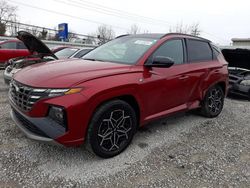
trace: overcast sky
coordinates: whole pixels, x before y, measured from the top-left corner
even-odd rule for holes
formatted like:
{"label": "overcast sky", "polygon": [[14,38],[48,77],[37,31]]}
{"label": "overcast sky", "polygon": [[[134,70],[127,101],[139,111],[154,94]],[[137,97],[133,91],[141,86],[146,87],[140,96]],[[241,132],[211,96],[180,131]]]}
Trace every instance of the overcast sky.
{"label": "overcast sky", "polygon": [[227,45],[231,43],[231,38],[239,37],[250,38],[250,26],[249,22],[250,16],[250,1],[246,0],[228,1],[230,0],[209,0],[205,1],[197,0],[155,0],[151,1],[141,0],[67,0],[8,0],[9,3],[18,7],[18,17],[21,23],[33,24],[44,27],[53,28],[60,23],[68,23],[71,31],[83,34],[89,34],[95,32],[98,26],[102,24],[111,25],[117,35],[123,34],[127,32],[132,24],[137,24],[142,32],[145,31],[163,33],[169,32],[169,28],[181,23],[184,25],[189,25],[199,22],[202,36],[222,45]]}

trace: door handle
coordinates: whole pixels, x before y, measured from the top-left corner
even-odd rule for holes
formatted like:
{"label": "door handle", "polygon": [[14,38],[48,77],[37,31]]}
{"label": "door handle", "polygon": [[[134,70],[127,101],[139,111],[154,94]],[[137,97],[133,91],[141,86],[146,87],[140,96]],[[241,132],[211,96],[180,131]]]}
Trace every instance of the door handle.
{"label": "door handle", "polygon": [[185,75],[183,75],[179,77],[180,80],[184,80],[189,78],[189,76]]}

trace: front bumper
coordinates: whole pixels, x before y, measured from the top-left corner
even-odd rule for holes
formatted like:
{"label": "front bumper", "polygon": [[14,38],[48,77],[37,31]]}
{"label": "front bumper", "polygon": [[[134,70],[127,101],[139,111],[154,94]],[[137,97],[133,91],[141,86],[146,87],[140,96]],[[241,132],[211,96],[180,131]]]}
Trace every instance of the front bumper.
{"label": "front bumper", "polygon": [[241,85],[241,84],[236,83],[234,84],[233,84],[229,86],[229,91],[228,89],[229,94],[232,94],[240,96],[249,98],[250,100],[250,86]]}
{"label": "front bumper", "polygon": [[[55,142],[65,146],[79,146],[84,142],[88,124],[91,113],[90,107],[85,103],[86,97],[79,93],[75,93],[77,94],[73,94],[56,97],[41,99],[35,103],[30,111],[25,112],[13,102],[9,95],[9,101],[12,108],[12,119],[14,120],[18,127],[22,126],[21,130],[30,138],[40,141],[47,140],[49,143],[51,139],[55,141]],[[59,106],[65,109],[65,114],[67,125],[68,126],[64,127],[50,118],[48,115],[50,106]],[[41,132],[46,135],[40,134]],[[39,130],[37,133],[37,128]],[[28,126],[31,125],[31,128]]]}
{"label": "front bumper", "polygon": [[11,112],[10,112],[12,120],[13,120],[18,127],[28,138],[42,142],[53,143],[53,144],[55,143],[53,139],[40,136],[36,134],[35,134],[27,129],[28,128],[25,128],[20,120],[15,116],[15,113],[12,109]]}
{"label": "front bumper", "polygon": [[42,142],[45,142],[53,144],[57,144],[60,145],[54,140],[58,137],[66,133],[64,128],[53,121],[46,117],[38,118],[29,117],[24,114],[16,109],[17,108],[12,107],[12,109],[10,113],[13,120],[18,127],[28,138]]}

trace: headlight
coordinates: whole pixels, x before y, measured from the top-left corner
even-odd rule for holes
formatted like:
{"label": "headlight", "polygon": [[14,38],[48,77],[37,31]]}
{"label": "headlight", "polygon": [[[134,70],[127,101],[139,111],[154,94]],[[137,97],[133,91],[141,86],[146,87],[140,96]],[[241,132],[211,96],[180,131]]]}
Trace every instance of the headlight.
{"label": "headlight", "polygon": [[15,69],[15,68],[11,70],[11,72],[13,75],[17,73],[17,72],[21,70],[22,69]]}
{"label": "headlight", "polygon": [[240,82],[240,84],[246,86],[250,86],[250,80],[244,80]]}
{"label": "headlight", "polygon": [[51,97],[66,95],[71,94],[78,93],[83,89],[81,88],[73,88],[71,89],[48,89],[48,96]]}

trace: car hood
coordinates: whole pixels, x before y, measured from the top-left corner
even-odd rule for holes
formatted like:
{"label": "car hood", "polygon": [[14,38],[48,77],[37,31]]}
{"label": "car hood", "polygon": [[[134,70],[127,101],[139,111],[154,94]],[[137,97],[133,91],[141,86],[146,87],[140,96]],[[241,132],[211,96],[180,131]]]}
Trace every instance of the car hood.
{"label": "car hood", "polygon": [[241,68],[250,70],[250,50],[248,49],[242,49],[236,48],[238,49],[223,49],[222,52],[225,58],[228,63],[228,66],[231,67]]}
{"label": "car hood", "polygon": [[43,54],[50,55],[58,59],[50,49],[40,40],[31,34],[25,31],[19,31],[17,37],[18,39],[22,41],[31,53],[36,52],[39,54]]}
{"label": "car hood", "polygon": [[128,72],[131,66],[132,65],[127,65],[109,62],[91,61],[80,59],[69,59],[65,60],[59,60],[45,63],[41,64],[35,64],[27,67],[18,72],[14,77],[15,80],[21,83],[32,87],[43,88],[67,88],[75,86],[85,81],[106,76],[124,73]]}

